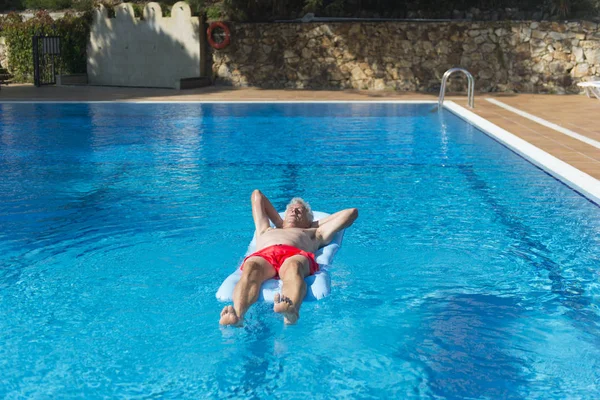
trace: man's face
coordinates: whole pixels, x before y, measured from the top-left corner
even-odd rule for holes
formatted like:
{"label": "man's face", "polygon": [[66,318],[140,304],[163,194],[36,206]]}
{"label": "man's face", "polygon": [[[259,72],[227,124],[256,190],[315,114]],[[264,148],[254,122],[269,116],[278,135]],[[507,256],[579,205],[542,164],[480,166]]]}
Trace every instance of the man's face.
{"label": "man's face", "polygon": [[287,209],[284,218],[284,227],[307,228],[311,226],[311,222],[309,221],[308,214],[307,210],[300,204],[291,204]]}

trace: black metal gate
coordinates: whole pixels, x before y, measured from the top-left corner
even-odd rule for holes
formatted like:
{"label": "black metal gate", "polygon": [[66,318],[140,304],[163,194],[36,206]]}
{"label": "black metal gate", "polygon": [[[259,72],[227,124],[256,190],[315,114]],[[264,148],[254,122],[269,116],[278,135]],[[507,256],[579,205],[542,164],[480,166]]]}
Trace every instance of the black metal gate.
{"label": "black metal gate", "polygon": [[60,63],[60,36],[43,36],[35,35],[33,38],[33,51],[34,73],[34,82],[35,86],[50,85],[56,83],[56,76]]}

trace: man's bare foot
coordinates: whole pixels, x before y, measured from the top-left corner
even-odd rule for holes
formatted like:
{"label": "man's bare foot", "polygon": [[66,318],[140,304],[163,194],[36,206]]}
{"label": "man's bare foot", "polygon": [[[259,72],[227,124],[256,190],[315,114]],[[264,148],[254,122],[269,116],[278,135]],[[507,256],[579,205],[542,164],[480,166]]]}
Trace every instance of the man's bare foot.
{"label": "man's bare foot", "polygon": [[299,317],[298,311],[292,301],[287,297],[283,295],[277,294],[274,297],[274,311],[283,315],[285,324],[295,324]]}
{"label": "man's bare foot", "polygon": [[219,320],[220,325],[241,326],[243,322],[237,315],[234,308],[230,305],[231,306],[225,306],[221,313],[220,322]]}

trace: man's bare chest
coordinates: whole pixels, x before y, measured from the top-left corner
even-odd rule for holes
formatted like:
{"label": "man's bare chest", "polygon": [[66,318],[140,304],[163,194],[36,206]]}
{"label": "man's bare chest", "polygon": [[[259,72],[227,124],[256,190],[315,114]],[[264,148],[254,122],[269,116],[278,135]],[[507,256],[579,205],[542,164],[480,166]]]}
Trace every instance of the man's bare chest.
{"label": "man's bare chest", "polygon": [[259,247],[266,247],[275,244],[284,244],[291,245],[306,251],[314,252],[316,249],[316,229],[287,228],[283,229],[269,229],[257,238]]}
{"label": "man's bare chest", "polygon": [[287,239],[308,240],[315,240],[315,235],[316,229],[287,228],[285,229],[276,229],[272,228],[264,232],[261,236],[265,239],[270,239],[283,238]]}

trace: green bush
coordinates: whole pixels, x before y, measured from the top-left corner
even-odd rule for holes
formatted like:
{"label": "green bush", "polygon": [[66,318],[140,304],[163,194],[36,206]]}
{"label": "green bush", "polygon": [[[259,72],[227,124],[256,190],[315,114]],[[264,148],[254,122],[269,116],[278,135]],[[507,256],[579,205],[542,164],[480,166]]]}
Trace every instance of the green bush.
{"label": "green bush", "polygon": [[142,4],[136,3],[132,3],[132,7],[134,12],[134,17],[137,18],[143,19],[143,15],[144,5]]}
{"label": "green bush", "polygon": [[162,2],[158,4],[160,4],[163,16],[164,17],[170,17],[171,15],[171,7],[173,3],[164,3]]}
{"label": "green bush", "polygon": [[72,8],[78,11],[82,12],[87,11],[91,11],[94,9],[95,1],[93,0],[74,0],[72,6]]}
{"label": "green bush", "polygon": [[223,14],[222,9],[222,7],[218,5],[210,5],[206,10],[206,16],[208,20],[219,20],[221,19]]}
{"label": "green bush", "polygon": [[[482,11],[502,11],[508,8],[517,8],[522,11],[533,12],[541,12],[545,17],[552,16],[563,18],[598,18],[600,14],[600,0],[417,0],[213,0],[186,0],[190,6],[194,15],[205,14],[210,20],[221,19],[259,21],[267,21],[277,19],[288,19],[302,17],[306,12],[311,12],[320,17],[380,17],[403,18],[414,15],[424,18],[451,18],[454,10],[467,11],[474,7]],[[28,9],[40,9],[53,10],[74,9],[80,11],[90,11],[96,1],[118,5],[120,0],[0,0],[0,12]],[[166,17],[170,14],[170,6],[179,0],[162,0],[160,4]],[[142,8],[147,1],[143,0],[131,0]]]}
{"label": "green bush", "polygon": [[87,69],[87,46],[90,34],[90,28],[92,21],[92,12],[86,12],[81,16],[77,16],[72,13],[66,13],[63,18],[56,21],[56,34],[61,37],[61,72],[66,74],[81,73],[85,73]]}
{"label": "green bush", "polygon": [[59,68],[60,73],[66,74],[86,72],[86,51],[92,17],[90,13],[85,13],[82,17],[67,12],[63,18],[54,21],[46,11],[40,11],[31,19],[24,22],[20,15],[12,13],[7,16],[2,25],[2,34],[6,39],[6,44],[8,48],[8,68],[15,81],[22,82],[33,82],[33,66],[32,39],[35,34],[42,35],[56,35],[61,37],[61,54]]}
{"label": "green bush", "polygon": [[27,9],[40,10],[59,10],[66,9],[70,8],[72,4],[72,0],[23,0],[23,3]]}
{"label": "green bush", "polygon": [[494,12],[499,19],[510,18],[507,9],[519,10],[530,17],[537,13],[539,18],[571,18],[596,19],[600,17],[600,0],[450,0],[446,1],[436,0],[276,0],[205,0],[204,10],[209,19],[219,19],[218,10],[222,11],[220,18],[239,20],[245,19],[252,22],[292,19],[301,17],[306,13],[313,13],[319,17],[382,18],[453,18],[456,10],[461,13],[470,12],[474,7],[481,12]]}
{"label": "green bush", "polygon": [[202,13],[205,7],[205,1],[203,0],[186,0],[186,1],[190,6],[193,15],[198,15]]}
{"label": "green bush", "polygon": [[24,8],[23,2],[20,0],[0,0],[0,12],[14,11],[23,10]]}

